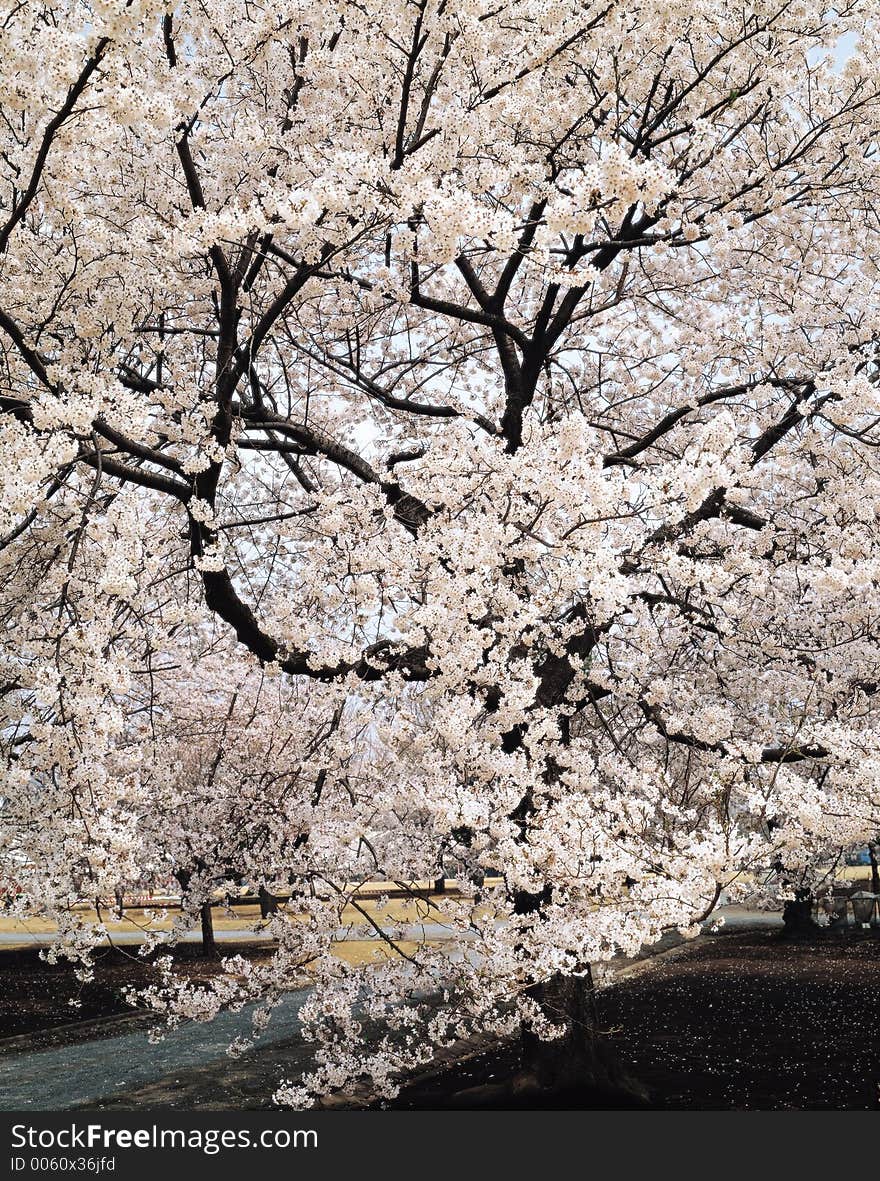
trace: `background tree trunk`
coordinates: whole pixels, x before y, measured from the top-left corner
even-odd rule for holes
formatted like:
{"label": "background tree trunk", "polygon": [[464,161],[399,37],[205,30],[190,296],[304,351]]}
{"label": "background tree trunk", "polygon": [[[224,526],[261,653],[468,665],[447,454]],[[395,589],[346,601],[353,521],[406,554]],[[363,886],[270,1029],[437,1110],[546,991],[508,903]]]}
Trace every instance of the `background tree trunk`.
{"label": "background tree trunk", "polygon": [[796,889],[794,898],[785,902],[782,916],[786,935],[794,935],[812,932],[816,929],[817,924],[813,918],[813,896],[811,891],[804,887]]}
{"label": "background tree trunk", "polygon": [[276,897],[268,891],[265,887],[261,885],[258,890],[259,901],[261,918],[265,919],[278,911],[278,903]]}
{"label": "background tree trunk", "polygon": [[211,902],[205,902],[200,909],[202,941],[203,950],[207,953],[213,953],[216,949],[216,944],[213,925],[212,910]]}

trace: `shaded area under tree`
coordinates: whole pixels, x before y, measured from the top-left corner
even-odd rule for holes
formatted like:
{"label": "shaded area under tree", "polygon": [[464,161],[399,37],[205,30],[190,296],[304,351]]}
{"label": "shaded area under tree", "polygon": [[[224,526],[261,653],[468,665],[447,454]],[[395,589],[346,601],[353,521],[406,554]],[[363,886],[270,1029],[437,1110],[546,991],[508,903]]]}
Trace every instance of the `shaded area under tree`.
{"label": "shaded area under tree", "polygon": [[[854,933],[844,936],[820,934],[810,940],[786,941],[768,932],[703,940],[653,964],[648,970],[596,993],[597,1015],[606,1048],[623,1070],[644,1085],[654,1109],[880,1109],[880,1046],[875,1037],[880,1018],[880,938]],[[510,1094],[509,1082],[521,1068],[517,1047],[508,1044],[403,1092],[396,1104],[405,1107],[612,1108],[638,1105],[624,1094],[584,1089],[554,1095]]]}

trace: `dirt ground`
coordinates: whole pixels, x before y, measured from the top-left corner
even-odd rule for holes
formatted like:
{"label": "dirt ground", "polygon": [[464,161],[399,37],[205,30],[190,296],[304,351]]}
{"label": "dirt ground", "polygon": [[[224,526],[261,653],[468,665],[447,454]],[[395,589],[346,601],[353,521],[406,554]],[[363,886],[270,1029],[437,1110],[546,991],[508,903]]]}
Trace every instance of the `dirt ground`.
{"label": "dirt ground", "polygon": [[[602,1030],[628,1072],[647,1088],[651,1109],[688,1110],[879,1109],[880,1098],[880,937],[855,935],[788,943],[772,932],[713,938],[681,949],[598,994],[597,1009]],[[404,1091],[395,1105],[411,1108],[462,1107],[462,1091],[500,1082],[516,1073],[519,1064],[514,1046],[505,1046]],[[557,1101],[548,1096],[539,1106],[605,1108],[623,1105],[594,1092]]]}
{"label": "dirt ground", "polygon": [[654,971],[600,993],[598,1015],[619,1055],[651,1093],[654,1106],[667,1109],[879,1109],[880,1098],[880,937],[855,935],[802,942],[783,941],[776,935],[766,933],[721,938],[692,946],[686,954],[663,961]]}
{"label": "dirt ground", "polygon": [[[77,980],[74,969],[67,961],[52,965],[40,959],[36,949],[0,951],[0,1039],[26,1034],[48,1035],[64,1026],[64,1041],[76,1039],[76,1030],[71,1025],[134,1012],[122,997],[123,989],[128,986],[143,987],[156,982],[156,973],[148,960],[117,947],[97,954],[94,980],[84,984]],[[200,947],[183,945],[175,953],[182,971],[191,979],[208,978],[219,970],[219,958],[202,956]],[[236,945],[235,953],[257,957],[265,954],[265,948]],[[81,1032],[88,1037],[96,1036],[94,1028],[87,1027]]]}

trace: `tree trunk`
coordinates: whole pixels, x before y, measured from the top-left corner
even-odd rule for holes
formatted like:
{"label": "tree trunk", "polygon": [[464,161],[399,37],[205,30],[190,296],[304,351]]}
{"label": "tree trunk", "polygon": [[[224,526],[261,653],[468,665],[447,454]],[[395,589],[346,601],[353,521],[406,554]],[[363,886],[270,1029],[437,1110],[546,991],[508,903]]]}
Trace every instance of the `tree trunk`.
{"label": "tree trunk", "polygon": [[203,950],[207,953],[214,953],[216,949],[216,945],[213,924],[212,911],[211,902],[205,902],[200,909],[202,941]]}
{"label": "tree trunk", "polygon": [[445,877],[440,877],[434,880],[433,893],[437,894],[441,894],[445,893],[446,885],[446,881]]}
{"label": "tree trunk", "polygon": [[265,887],[261,885],[258,890],[261,919],[265,919],[278,911],[278,902],[274,895],[269,892]]}
{"label": "tree trunk", "polygon": [[527,991],[555,1026],[563,1026],[562,1036],[549,1040],[541,1039],[525,1026],[521,1032],[522,1073],[514,1082],[514,1089],[529,1105],[544,1106],[570,1105],[577,1107],[648,1107],[648,1097],[644,1088],[627,1074],[609,1045],[599,1036],[592,976],[588,968],[583,976],[556,975]]}
{"label": "tree trunk", "polygon": [[[561,1027],[561,1036],[545,1041],[524,1025],[520,1035],[522,1072],[512,1082],[513,1093],[522,1106],[623,1107],[647,1107],[647,1092],[623,1070],[611,1046],[599,1038],[595,1004],[595,989],[588,964],[581,975],[567,976],[558,973],[528,989],[527,995],[535,1001],[552,1026]],[[599,640],[599,633],[588,621],[585,610],[580,604],[567,615],[567,623],[582,620],[585,627],[570,638],[562,655],[546,650],[536,656],[534,667],[539,680],[535,703],[545,709],[561,705],[576,676],[572,657],[587,660]],[[547,881],[539,892],[515,891],[512,899],[516,915],[536,915],[553,903],[553,884]],[[508,816],[519,827],[519,841],[528,845],[536,813],[533,790],[528,784],[521,799]],[[502,735],[501,749],[510,754],[522,748],[529,723],[518,723]],[[557,784],[560,777],[559,765],[551,757],[546,764],[543,779],[548,788]],[[570,718],[563,713],[557,717],[560,745],[570,746]],[[518,557],[505,572],[516,573],[524,561]],[[506,433],[509,451],[514,436]]]}
{"label": "tree trunk", "polygon": [[590,977],[556,976],[528,990],[528,995],[537,1002],[542,1010],[555,1024],[564,1026],[563,1036],[545,1041],[524,1027],[521,1035],[523,1068],[528,1075],[533,1076],[541,1088],[556,1089],[582,1085],[593,1080],[596,1066],[596,1025]]}
{"label": "tree trunk", "polygon": [[871,842],[868,846],[871,870],[871,891],[875,894],[880,894],[880,869],[878,869],[878,860],[877,856],[878,846],[876,842]]}
{"label": "tree trunk", "polygon": [[811,891],[804,887],[796,889],[794,899],[785,902],[783,913],[783,922],[786,935],[794,935],[807,934],[816,930],[817,925],[812,915],[813,903],[813,896]]}

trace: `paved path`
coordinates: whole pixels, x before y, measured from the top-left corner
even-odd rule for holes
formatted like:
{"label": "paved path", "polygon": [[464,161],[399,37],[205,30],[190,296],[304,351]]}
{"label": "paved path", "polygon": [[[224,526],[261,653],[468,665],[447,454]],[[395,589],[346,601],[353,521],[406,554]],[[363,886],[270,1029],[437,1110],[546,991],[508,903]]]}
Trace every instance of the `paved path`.
{"label": "paved path", "polygon": [[[150,1043],[143,1029],[107,1038],[52,1048],[0,1052],[0,1110],[65,1110],[119,1091],[133,1089],[178,1071],[228,1060],[227,1048],[234,1037],[251,1034],[250,1015],[255,1007],[251,1004],[238,1013],[224,1012],[209,1023],[187,1023],[169,1034],[161,1043]],[[297,1013],[308,992],[306,988],[290,993],[275,1010],[269,1026],[254,1043],[265,1047],[281,1040],[296,1039],[301,1031]],[[307,1052],[303,1042],[304,1067]]]}
{"label": "paved path", "polygon": [[[67,1110],[162,1082],[165,1091],[173,1090],[178,1072],[191,1075],[195,1069],[231,1064],[227,1049],[234,1037],[251,1037],[251,1015],[256,1005],[248,1005],[237,1013],[225,1012],[209,1023],[188,1023],[171,1032],[160,1043],[150,1043],[143,1028],[89,1041],[42,1049],[12,1048],[0,1051],[0,1110]],[[254,1041],[255,1049],[267,1050],[284,1042],[283,1064],[287,1078],[310,1068],[310,1046],[302,1040],[298,1011],[308,993],[308,988],[292,991],[274,1011],[268,1028]],[[728,907],[722,909],[727,930],[781,926],[780,915]],[[410,933],[426,940],[448,937],[449,929],[438,924],[420,925]],[[660,948],[673,946],[678,939],[674,934],[661,941]]]}

